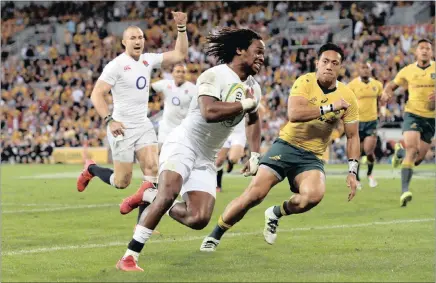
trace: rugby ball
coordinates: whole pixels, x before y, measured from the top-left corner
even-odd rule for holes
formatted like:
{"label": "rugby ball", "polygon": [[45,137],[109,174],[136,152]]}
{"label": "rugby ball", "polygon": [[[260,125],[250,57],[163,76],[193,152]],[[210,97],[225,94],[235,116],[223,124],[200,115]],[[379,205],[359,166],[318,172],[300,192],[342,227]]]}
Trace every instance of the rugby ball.
{"label": "rugby ball", "polygon": [[[238,102],[245,98],[245,95],[247,87],[244,83],[232,83],[234,84],[229,84],[224,90],[221,97],[223,102]],[[244,117],[246,113],[244,111],[242,112],[236,116],[230,119],[223,121],[222,124],[227,127],[233,127],[240,123]]]}

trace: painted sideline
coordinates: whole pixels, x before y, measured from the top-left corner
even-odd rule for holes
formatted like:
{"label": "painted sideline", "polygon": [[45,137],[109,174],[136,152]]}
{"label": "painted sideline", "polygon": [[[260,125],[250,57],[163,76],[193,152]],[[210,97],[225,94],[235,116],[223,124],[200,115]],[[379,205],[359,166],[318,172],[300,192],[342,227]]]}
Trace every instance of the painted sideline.
{"label": "painted sideline", "polygon": [[[288,233],[300,231],[321,230],[356,228],[380,225],[391,225],[413,223],[434,222],[435,218],[424,218],[420,219],[403,219],[388,221],[379,221],[366,223],[323,226],[305,227],[278,230],[281,233]],[[70,250],[111,247],[118,246],[127,246],[127,240],[124,242],[111,242],[103,244],[68,245],[60,246],[43,247],[39,248],[10,251],[5,251],[0,254],[3,256],[24,255],[38,253],[44,253],[58,251]],[[159,239],[155,240],[151,239],[148,244],[175,242],[181,242],[198,241],[202,240],[206,236],[190,236],[186,237],[182,237],[169,239]],[[257,231],[254,232],[227,233],[225,237],[235,237],[253,235],[262,235],[262,231]]]}
{"label": "painted sideline", "polygon": [[93,208],[108,207],[112,207],[119,206],[119,204],[90,204],[88,205],[74,205],[57,207],[47,208],[34,209],[16,210],[10,210],[2,211],[1,214],[14,214],[23,213],[42,212],[47,212],[58,211],[74,209],[84,209]]}

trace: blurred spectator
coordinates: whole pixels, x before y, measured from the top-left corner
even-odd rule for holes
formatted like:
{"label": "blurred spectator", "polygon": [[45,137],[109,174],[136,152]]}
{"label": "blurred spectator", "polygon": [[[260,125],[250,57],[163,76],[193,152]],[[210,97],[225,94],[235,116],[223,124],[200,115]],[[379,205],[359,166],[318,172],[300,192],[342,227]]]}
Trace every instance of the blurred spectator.
{"label": "blurred spectator", "polygon": [[[383,26],[391,5],[407,5],[407,3],[377,3],[370,9],[363,9],[364,2],[309,2],[305,1],[275,2],[154,2],[104,2],[54,2],[45,7],[35,2],[18,10],[12,2],[5,3],[2,10],[2,47],[14,42],[13,35],[28,26],[36,25],[47,38],[42,42],[18,47],[21,52],[18,56],[10,56],[7,52],[2,54],[1,86],[2,92],[0,107],[2,115],[1,132],[2,162],[47,162],[54,148],[63,146],[78,147],[87,139],[90,146],[105,146],[105,125],[92,106],[90,96],[94,83],[108,62],[122,52],[121,38],[109,33],[106,28],[109,21],[144,20],[147,27],[144,31],[146,52],[162,52],[173,47],[177,32],[171,19],[171,10],[177,9],[187,11],[189,22],[187,29],[190,42],[187,64],[188,79],[194,83],[202,71],[216,64],[213,58],[206,57],[204,53],[205,36],[216,26],[230,26],[254,29],[261,34],[267,45],[265,65],[256,77],[262,88],[262,150],[266,150],[278,133],[279,129],[287,120],[286,108],[289,91],[297,77],[304,73],[315,71],[316,50],[304,48],[294,49],[294,45],[311,44],[306,40],[301,42],[295,38],[282,38],[278,23],[280,19],[303,22],[311,19],[321,24],[327,21],[326,11],[338,10],[342,19],[351,19],[353,26],[352,33],[355,40],[341,45],[346,55],[340,80],[346,83],[357,76],[356,62],[363,60],[372,60],[373,75],[384,83],[392,79],[400,68],[414,61],[414,43],[421,37],[434,38],[433,29],[422,25],[407,28],[389,27]],[[399,127],[408,93],[400,89],[398,99],[387,106],[385,115],[380,116],[381,125]],[[149,116],[156,115],[163,107],[158,95],[151,95],[149,102]],[[50,30],[54,24],[64,24],[63,41],[58,44]],[[152,81],[171,76],[168,69],[155,72]],[[344,158],[343,150],[337,144],[333,151],[337,158]],[[382,138],[381,147],[384,155],[389,153],[388,146]],[[110,105],[113,98],[108,94],[105,98]],[[43,30],[41,24],[50,24],[47,31]]]}

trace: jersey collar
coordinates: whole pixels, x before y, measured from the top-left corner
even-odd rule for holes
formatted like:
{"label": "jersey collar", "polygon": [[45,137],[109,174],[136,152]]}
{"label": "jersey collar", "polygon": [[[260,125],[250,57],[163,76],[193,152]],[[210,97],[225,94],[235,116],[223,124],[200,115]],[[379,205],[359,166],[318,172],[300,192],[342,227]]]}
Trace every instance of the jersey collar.
{"label": "jersey collar", "polygon": [[[360,82],[364,82],[363,81],[361,77],[360,75],[359,78]],[[369,76],[368,82],[371,82],[372,80],[371,76],[370,78]]]}
{"label": "jersey collar", "polygon": [[424,70],[433,65],[434,63],[434,61],[430,60],[430,64],[424,67],[421,67],[419,66],[417,60],[415,63],[416,67],[420,68],[420,69]]}

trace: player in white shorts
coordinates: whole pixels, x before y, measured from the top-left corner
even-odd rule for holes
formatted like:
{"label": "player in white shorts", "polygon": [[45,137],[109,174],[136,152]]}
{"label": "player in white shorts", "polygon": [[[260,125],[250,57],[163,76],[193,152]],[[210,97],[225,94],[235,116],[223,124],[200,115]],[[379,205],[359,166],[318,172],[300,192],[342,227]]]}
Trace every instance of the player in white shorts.
{"label": "player in white shorts", "polygon": [[177,127],[186,116],[188,114],[189,106],[193,97],[197,95],[197,90],[196,85],[186,80],[186,67],[182,62],[174,65],[172,72],[173,80],[160,80],[150,85],[157,92],[162,94],[164,102],[163,117],[159,124],[158,138],[159,148],[160,148],[165,140],[173,129]]}
{"label": "player in white shorts", "polygon": [[221,193],[222,189],[222,182],[224,162],[227,160],[228,165],[227,168],[227,173],[231,172],[234,164],[238,163],[240,159],[244,156],[244,152],[245,146],[247,141],[245,131],[245,121],[241,121],[235,128],[233,132],[227,139],[224,144],[222,148],[219,152],[216,160],[217,174],[217,186],[216,191]]}
{"label": "player in white shorts", "polygon": [[[203,229],[208,224],[215,204],[216,188],[216,177],[215,156],[233,130],[237,118],[242,119],[245,115],[247,122],[246,131],[251,151],[251,157],[243,170],[245,176],[256,174],[259,159],[260,139],[260,122],[257,112],[261,94],[260,87],[251,75],[258,73],[264,61],[265,45],[258,34],[248,29],[223,28],[207,36],[208,49],[205,54],[218,58],[219,65],[209,69],[201,74],[197,81],[198,95],[191,103],[189,113],[180,126],[173,130],[162,146],[159,162],[159,190],[147,190],[138,192],[125,200],[120,206],[121,212],[129,212],[142,201],[151,202],[142,215],[126,252],[117,265],[119,269],[130,271],[143,271],[137,264],[137,259],[144,245],[163,216],[167,212],[173,219],[186,226],[198,230]],[[246,94],[240,101],[230,102],[223,102],[223,95],[227,94],[233,85],[242,82],[247,86]],[[175,201],[178,194],[182,194],[183,202]]]}
{"label": "player in white shorts", "polygon": [[[94,106],[107,125],[107,136],[111,149],[114,166],[114,170],[96,165],[92,160],[86,160],[84,169],[77,179],[77,188],[79,192],[84,191],[90,180],[97,175],[102,181],[119,189],[124,189],[131,183],[133,165],[135,158],[139,161],[141,169],[144,175],[143,187],[151,187],[156,186],[158,169],[158,151],[157,138],[152,123],[147,117],[151,73],[153,69],[169,66],[184,60],[188,54],[188,41],[186,33],[186,26],[187,14],[180,12],[173,12],[174,19],[178,26],[178,33],[175,50],[159,54],[143,53],[144,45],[144,35],[140,27],[130,26],[124,31],[122,43],[125,47],[125,51],[106,65],[93,90],[91,97]],[[113,112],[111,115],[104,97],[110,90],[113,97]]]}

